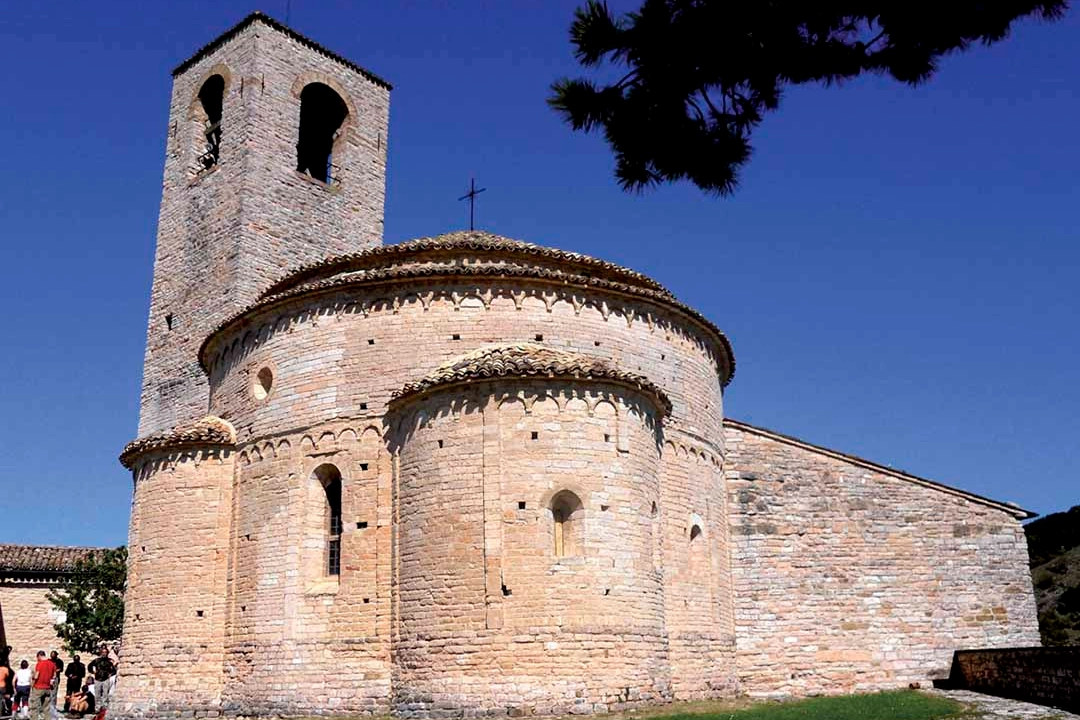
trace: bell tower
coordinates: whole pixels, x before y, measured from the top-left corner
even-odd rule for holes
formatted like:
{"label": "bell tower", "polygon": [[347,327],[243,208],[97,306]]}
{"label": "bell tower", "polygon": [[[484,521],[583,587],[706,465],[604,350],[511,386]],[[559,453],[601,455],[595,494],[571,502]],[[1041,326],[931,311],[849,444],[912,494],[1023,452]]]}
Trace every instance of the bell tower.
{"label": "bell tower", "polygon": [[173,85],[141,398],[139,437],[200,418],[208,411],[208,383],[197,361],[198,347],[216,325],[255,300],[268,287],[291,269],[329,256],[359,251],[382,243],[390,84],[262,13],[253,13],[173,70]]}

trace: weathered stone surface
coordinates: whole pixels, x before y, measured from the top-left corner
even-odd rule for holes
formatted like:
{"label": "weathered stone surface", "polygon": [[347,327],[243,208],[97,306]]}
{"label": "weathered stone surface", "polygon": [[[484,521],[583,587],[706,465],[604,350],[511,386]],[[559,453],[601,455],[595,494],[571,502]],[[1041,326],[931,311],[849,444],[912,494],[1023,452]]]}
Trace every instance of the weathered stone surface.
{"label": "weathered stone surface", "polygon": [[[254,21],[203,51],[176,76],[146,363],[141,434],[123,455],[135,478],[122,678],[115,703],[121,715],[343,715],[393,712],[406,718],[595,714],[665,700],[893,687],[934,674],[959,645],[1008,642],[1033,636],[1034,612],[1017,509],[894,474],[723,419],[723,389],[735,369],[731,346],[718,328],[647,277],[609,263],[480,233],[458,233],[380,248],[387,88],[273,25]],[[293,172],[299,88],[313,79],[331,84],[350,104],[341,188],[325,187]],[[191,97],[213,71],[228,74],[221,163],[207,173],[188,174]],[[189,423],[209,414],[230,433],[194,431]]]}
{"label": "weathered stone surface", "polygon": [[12,646],[11,662],[13,667],[18,667],[17,663],[24,659],[34,664],[36,651],[43,650],[47,653],[54,649],[61,650],[61,644],[53,628],[53,624],[64,621],[63,614],[54,611],[47,598],[47,593],[55,586],[50,583],[34,583],[3,580],[0,584],[0,608],[2,612],[7,644]]}
{"label": "weathered stone surface", "polygon": [[728,421],[726,467],[732,518],[732,556],[740,686],[752,694],[771,695],[858,691],[900,687],[947,676],[954,649],[1038,645],[1040,641],[1027,559],[1026,540],[1015,509],[750,426]]}
{"label": "weathered stone surface", "polygon": [[1073,712],[1080,712],[1080,647],[1040,647],[1036,648],[1008,648],[959,651],[954,655],[948,681],[949,688],[965,689],[1059,708]]}
{"label": "weathered stone surface", "polygon": [[[208,386],[195,356],[200,343],[217,323],[251,302],[290,269],[333,255],[353,252],[382,243],[389,88],[356,68],[301,43],[275,25],[255,17],[227,36],[227,40],[187,65],[174,77],[145,361],[139,431],[141,437],[196,420],[206,413]],[[344,100],[350,111],[334,145],[333,161],[339,168],[339,183],[328,185],[296,172],[300,93],[312,81],[330,85]],[[198,159],[204,148],[204,120],[197,93],[213,74],[225,79],[220,161],[208,170],[200,170]]]}

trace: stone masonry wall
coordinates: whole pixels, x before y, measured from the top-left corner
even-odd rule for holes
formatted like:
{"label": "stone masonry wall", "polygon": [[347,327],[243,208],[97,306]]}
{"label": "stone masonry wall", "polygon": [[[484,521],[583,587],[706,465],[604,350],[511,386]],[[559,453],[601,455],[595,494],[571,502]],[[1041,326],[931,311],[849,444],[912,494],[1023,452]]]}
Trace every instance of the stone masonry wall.
{"label": "stone masonry wall", "polygon": [[[295,267],[331,255],[356,251],[381,243],[389,95],[387,88],[257,20],[174,78],[146,351],[139,432],[141,437],[203,416],[208,404],[206,379],[197,362],[198,346],[217,323],[253,301],[263,289]],[[327,185],[295,171],[301,91],[310,81],[328,84],[343,97],[350,111],[335,145],[334,163],[341,167],[337,183]],[[199,172],[197,158],[204,148],[202,115],[197,95],[204,82],[216,73],[226,79],[219,163]]]}
{"label": "stone masonry wall", "polygon": [[[211,361],[212,412],[231,421],[241,440],[262,438],[316,425],[334,418],[382,417],[392,392],[436,369],[441,364],[488,343],[536,342],[600,358],[617,367],[647,376],[670,396],[674,412],[664,423],[669,433],[686,433],[682,442],[701,446],[701,438],[721,438],[722,396],[715,358],[705,349],[700,329],[662,306],[596,291],[582,292],[551,283],[517,283],[510,281],[457,282],[448,281],[370,288],[303,299],[255,316],[234,331],[223,333]],[[253,384],[263,367],[273,371],[273,389],[263,400],[253,399]]]}
{"label": "stone masonry wall", "polygon": [[728,423],[726,467],[730,507],[738,671],[741,688],[752,695],[792,695],[862,691],[899,687],[946,676],[955,649],[1039,645],[1039,635],[1023,530],[1015,514],[964,495],[744,425]]}
{"label": "stone masonry wall", "polygon": [[[390,676],[390,617],[391,463],[383,441],[381,423],[361,419],[324,424],[301,433],[245,444],[238,453],[233,562],[230,572],[231,620],[226,646],[224,710],[247,714],[374,713],[389,710]],[[333,465],[342,477],[342,520],[341,575],[327,574],[325,493],[314,471],[323,465]]]}
{"label": "stone masonry wall", "polygon": [[951,689],[962,689],[1046,705],[1075,713],[1080,712],[1080,647],[1048,647],[1044,648],[1010,648],[991,650],[965,650],[955,653],[947,686]]}
{"label": "stone masonry wall", "polygon": [[[232,287],[238,274],[242,222],[241,213],[246,148],[250,127],[246,121],[247,111],[241,90],[245,69],[253,63],[254,45],[252,33],[246,32],[226,43],[215,54],[173,81],[146,344],[139,424],[139,437],[166,429],[204,415],[207,407],[207,383],[194,355],[203,337],[233,306]],[[202,84],[214,73],[226,78],[221,125],[223,134],[218,165],[197,175],[197,158],[205,146],[197,96]]]}
{"label": "stone masonry wall", "polygon": [[725,486],[722,468],[722,448],[708,445],[693,445],[677,438],[664,444],[661,471],[662,555],[667,625],[669,636],[674,691],[679,700],[730,696],[736,693],[734,616],[730,560],[730,545]]}
{"label": "stone masonry wall", "polygon": [[[122,681],[114,705],[122,715],[475,714],[590,712],[673,698],[835,692],[893,687],[943,674],[956,647],[1038,644],[1023,531],[1009,509],[737,423],[724,427],[720,366],[730,367],[729,347],[710,324],[626,275],[534,251],[491,250],[481,259],[426,250],[374,270],[346,271],[302,295],[251,311],[208,340],[204,373],[196,355],[210,332],[299,265],[381,244],[389,93],[384,84],[256,18],[174,78],[138,434],[144,436],[213,412],[236,428],[236,450],[152,452],[135,469]],[[539,343],[593,357],[653,381],[673,403],[661,429],[649,398],[612,382],[501,379],[442,389],[390,406],[393,392],[486,343]],[[336,182],[322,183],[295,171],[301,92],[312,81],[333,87],[349,108],[333,150]],[[226,79],[220,161],[209,170],[196,170],[204,123],[196,93],[214,73]],[[342,478],[341,572],[330,571],[326,473]],[[572,550],[555,558],[553,501],[568,490],[580,501],[563,528]]]}
{"label": "stone masonry wall", "polygon": [[[241,336],[225,337],[211,368],[212,411],[234,423],[243,449],[238,475],[234,618],[229,667],[237,681],[227,684],[228,706],[299,712],[323,707],[360,712],[386,710],[390,649],[383,634],[393,606],[383,570],[391,560],[390,461],[375,448],[391,392],[449,360],[490,342],[536,342],[598,356],[618,366],[650,377],[668,392],[676,409],[664,423],[672,456],[654,521],[660,531],[647,555],[655,568],[677,567],[678,603],[662,601],[663,633],[677,637],[682,675],[676,680],[686,698],[732,693],[734,686],[732,620],[720,449],[697,438],[719,435],[722,400],[715,359],[703,348],[697,329],[661,307],[598,292],[571,297],[557,286],[503,282],[459,283],[453,281],[327,295],[298,302],[247,324]],[[313,471],[320,462],[334,462],[344,477],[343,571],[337,587],[308,577],[309,569],[322,567],[321,546],[304,549],[304,534],[296,528]],[[670,696],[665,670],[650,691],[639,681],[628,683],[635,695],[583,690],[576,703],[617,703]],[[532,586],[526,558],[536,539],[508,532],[506,553],[515,553],[507,588]],[[706,518],[699,556],[691,569],[688,536],[692,514]],[[518,603],[506,621],[522,624],[552,621]],[[261,369],[270,369],[273,384],[260,400],[253,391]],[[355,619],[346,633],[323,632],[334,616]],[[543,517],[535,501],[525,497],[526,511],[516,511],[519,522]],[[614,637],[590,635],[580,640],[616,648]],[[314,697],[301,680],[306,672],[319,674]],[[355,484],[365,483],[367,501],[353,502]],[[544,434],[522,447],[549,447]],[[372,494],[379,513],[378,527],[372,519]],[[368,437],[369,449],[356,448],[359,437]],[[550,695],[536,707],[554,707]]]}
{"label": "stone masonry wall", "polygon": [[[651,509],[659,500],[659,431],[649,403],[620,388],[574,383],[505,380],[437,392],[401,410],[400,451],[396,585],[398,617],[394,657],[394,704],[401,715],[558,713],[608,710],[671,698],[661,568],[657,565],[660,519]],[[581,504],[565,522],[565,557],[556,556],[552,506],[568,492]]]}
{"label": "stone masonry wall", "polygon": [[123,643],[123,680],[118,684],[114,704],[123,715],[162,714],[219,710],[223,680],[224,642],[228,616],[226,583],[235,454],[227,450],[193,450],[147,455],[133,471],[136,477],[129,537],[128,588],[126,592]]}
{"label": "stone masonry wall", "polygon": [[1,581],[0,586],[0,605],[7,642],[13,648],[10,660],[13,668],[17,668],[20,660],[27,659],[33,667],[37,650],[43,650],[47,653],[53,650],[59,651],[64,659],[68,657],[52,626],[64,620],[64,614],[53,609],[46,596],[55,586],[50,584],[13,581]]}
{"label": "stone masonry wall", "polygon": [[[687,468],[679,482],[661,494],[656,483],[658,449],[623,457],[620,425],[593,438],[614,458],[629,462],[636,478],[653,477],[648,519],[637,518],[645,499],[634,497],[592,502],[621,509],[598,512],[621,533],[624,522],[645,522],[643,579],[620,584],[615,564],[594,577],[595,567],[569,568],[562,575],[586,572],[592,586],[575,579],[563,592],[607,592],[605,608],[640,600],[634,588],[653,583],[648,603],[632,613],[616,613],[634,619],[637,654],[624,657],[619,633],[594,618],[570,615],[574,628],[557,641],[567,645],[556,653],[541,633],[533,636],[545,669],[555,656],[577,661],[598,647],[623,669],[575,690],[573,699],[554,695],[547,670],[530,669],[539,689],[535,698],[514,684],[508,667],[498,702],[552,709],[556,704],[583,709],[671,697],[666,603],[660,590],[667,534],[681,534],[674,556],[681,559],[691,512],[707,517],[709,550],[694,564],[726,574],[726,517],[708,509],[717,493],[719,451],[695,438],[718,435],[722,400],[716,362],[698,326],[664,306],[601,292],[569,293],[557,283],[461,282],[449,281],[305,298],[248,324],[212,358],[210,411],[236,426],[238,440],[228,527],[215,539],[227,559],[221,684],[199,673],[193,694],[224,712],[252,714],[377,713],[390,710],[393,687],[393,635],[398,609],[391,589],[394,515],[392,456],[387,452],[384,419],[391,392],[484,343],[520,339],[596,355],[620,367],[648,375],[671,395],[676,409],[665,425]],[[341,471],[343,518],[341,575],[326,576],[325,501],[314,470],[327,462]],[[537,539],[515,525],[506,535],[508,564],[493,597],[501,598],[501,580],[522,584],[521,596],[545,569],[528,564]],[[687,693],[716,693],[731,686],[730,631],[720,631],[727,644],[681,681]],[[133,712],[172,712],[169,691],[152,698],[146,689],[168,669],[149,669],[127,706]],[[717,617],[730,626],[731,611],[709,589],[710,573],[690,578],[686,588],[697,582],[702,627]],[[139,517],[172,509],[170,495],[136,490],[132,538],[146,525]],[[518,602],[505,621],[519,628],[552,627],[546,609]],[[155,634],[133,631],[124,638],[148,657],[161,643]],[[163,603],[160,617],[184,618],[186,603]],[[520,517],[544,518],[535,497]],[[193,641],[180,629],[174,637],[185,645]],[[591,423],[606,423],[603,405]],[[263,369],[272,377],[265,386],[257,380]],[[533,492],[531,475],[520,487]],[[711,469],[691,472],[695,463]]]}

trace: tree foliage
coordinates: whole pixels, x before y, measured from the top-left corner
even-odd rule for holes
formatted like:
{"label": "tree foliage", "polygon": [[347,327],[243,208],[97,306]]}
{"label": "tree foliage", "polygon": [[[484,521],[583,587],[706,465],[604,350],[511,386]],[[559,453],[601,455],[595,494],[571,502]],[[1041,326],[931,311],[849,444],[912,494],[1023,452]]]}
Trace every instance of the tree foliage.
{"label": "tree foliage", "polygon": [[54,626],[58,636],[63,642],[65,651],[72,653],[96,649],[103,644],[119,640],[122,632],[124,607],[123,600],[126,586],[127,548],[122,546],[118,548],[95,553],[78,562],[71,581],[64,587],[49,593],[48,598],[53,607],[66,615],[65,621]]}
{"label": "tree foliage", "polygon": [[1054,513],[1028,523],[1025,527],[1039,616],[1039,624],[1043,643],[1047,646],[1080,644],[1080,504],[1064,512]]}
{"label": "tree foliage", "polygon": [[784,86],[814,83],[829,85],[867,73],[881,74],[914,86],[932,77],[942,57],[976,43],[989,45],[1005,38],[1015,20],[1032,15],[1051,20],[1061,17],[1069,0],[1021,0],[926,2],[919,0],[871,0],[851,2],[832,0],[644,0],[639,10],[616,18],[603,1],[590,0],[575,13],[570,35],[577,60],[584,67],[619,79],[605,83],[584,78],[556,80],[548,103],[576,130],[602,130],[614,153],[616,177],[625,190],[640,190],[659,183],[687,179],[708,192],[726,196],[736,189],[739,171],[751,155],[751,134],[766,113],[777,109]]}
{"label": "tree foliage", "polygon": [[1046,563],[1073,547],[1080,545],[1080,504],[1065,511],[1051,514],[1038,519],[1025,526],[1029,548],[1030,562],[1033,567]]}

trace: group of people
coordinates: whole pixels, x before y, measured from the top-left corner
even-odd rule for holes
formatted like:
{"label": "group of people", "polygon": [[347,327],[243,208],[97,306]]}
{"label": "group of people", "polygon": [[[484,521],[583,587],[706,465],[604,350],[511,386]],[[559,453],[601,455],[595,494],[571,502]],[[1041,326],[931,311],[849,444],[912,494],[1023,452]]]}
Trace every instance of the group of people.
{"label": "group of people", "polygon": [[102,647],[98,656],[85,666],[77,653],[66,666],[55,650],[48,658],[44,651],[38,651],[33,667],[27,659],[20,660],[16,669],[10,663],[11,646],[0,651],[0,717],[7,716],[45,720],[53,720],[53,710],[60,705],[58,690],[61,685],[61,675],[66,679],[62,708],[64,713],[78,717],[87,714],[96,714],[107,706],[110,692],[116,676],[116,665],[110,657],[108,647]]}

